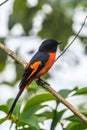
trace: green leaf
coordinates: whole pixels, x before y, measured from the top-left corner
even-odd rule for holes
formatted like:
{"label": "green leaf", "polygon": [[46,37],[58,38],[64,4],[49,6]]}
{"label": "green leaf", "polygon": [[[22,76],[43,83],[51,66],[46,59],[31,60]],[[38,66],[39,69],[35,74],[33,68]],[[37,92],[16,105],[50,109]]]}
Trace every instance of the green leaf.
{"label": "green leaf", "polygon": [[64,119],[74,122],[82,122],[82,120],[77,117],[78,116],[73,115],[71,116],[70,116]]}
{"label": "green leaf", "polygon": [[6,113],[8,112],[8,106],[6,105],[1,105],[0,107],[0,111],[2,111]]}
{"label": "green leaf", "polygon": [[54,111],[53,120],[51,126],[51,130],[54,130],[56,126],[61,120],[61,118],[66,110],[66,109],[59,112],[55,110]]}
{"label": "green leaf", "polygon": [[37,105],[43,102],[53,100],[57,100],[53,95],[47,92],[43,93],[41,93],[33,96],[33,97],[29,99],[24,108],[24,111],[30,108],[35,105]]}
{"label": "green leaf", "polygon": [[[14,16],[15,16],[19,19],[24,18],[23,17],[25,10],[26,12],[26,6],[27,8],[26,3],[27,5],[27,0],[22,0],[22,3],[21,0],[15,0],[14,3],[13,8],[13,12]],[[19,5],[21,5],[20,8],[19,10]],[[18,17],[19,15],[19,18]]]}
{"label": "green leaf", "polygon": [[83,88],[82,88],[76,91],[74,95],[87,94],[87,87]]}
{"label": "green leaf", "polygon": [[[16,104],[16,105],[12,114],[16,116],[17,117],[19,117],[20,113],[21,103],[19,100]],[[14,99],[9,99],[7,102],[8,108],[10,109],[14,101]]]}
{"label": "green leaf", "polygon": [[83,123],[79,122],[81,123],[75,122],[73,122],[69,124],[65,130],[86,130],[87,128],[87,124]]}
{"label": "green leaf", "polygon": [[[33,125],[32,127],[30,123],[29,125],[29,122],[31,123],[31,121],[26,119],[24,120],[20,119],[17,123],[16,126],[18,127],[16,128],[23,127],[23,130],[38,130],[38,128],[35,128]],[[27,129],[26,127],[27,125]],[[29,117],[28,118],[29,120]],[[25,120],[26,120],[26,121],[25,122]],[[34,124],[35,124],[35,123],[34,122]],[[28,122],[28,123],[27,123],[27,122]]]}
{"label": "green leaf", "polygon": [[43,88],[39,87],[35,81],[32,81],[32,82],[27,89],[30,96],[32,92],[33,94],[37,92],[36,91],[41,89]]}
{"label": "green leaf", "polygon": [[40,122],[42,122],[47,119],[52,119],[53,117],[53,111],[47,111],[43,112],[39,114],[37,114],[38,119],[39,117]]}
{"label": "green leaf", "polygon": [[38,129],[39,129],[38,120],[38,119],[35,114],[35,112],[41,108],[41,105],[37,105],[33,106],[25,111],[22,112],[20,117],[20,121],[25,122],[25,123]]}
{"label": "green leaf", "polygon": [[[30,29],[31,30],[32,29],[33,21],[33,19],[35,15],[38,10],[37,6],[31,8],[29,5],[28,7],[27,0],[22,0],[22,3],[21,0],[15,0],[14,2],[13,11],[12,16],[13,14],[13,18],[15,18],[18,23],[21,23],[24,29],[26,35],[28,35]],[[19,8],[20,6],[20,10]]]}
{"label": "green leaf", "polygon": [[29,99],[25,105],[20,117],[20,121],[23,122],[27,123],[27,124],[32,126],[38,129],[39,129],[39,125],[38,125],[40,121],[44,120],[42,119],[43,117],[39,119],[38,120],[38,115],[34,114],[43,107],[45,107],[41,105],[41,103],[46,101],[55,100],[55,97],[49,93],[39,93],[41,94],[37,94],[33,96],[30,98]]}
{"label": "green leaf", "polygon": [[[69,121],[74,122],[83,123],[83,121],[81,119],[74,115],[70,116],[66,118],[65,119]],[[87,117],[87,113],[83,113],[83,115]]]}
{"label": "green leaf", "polygon": [[9,17],[8,26],[9,30],[13,28],[12,27],[17,23],[16,17],[15,19],[14,15],[11,14]]}
{"label": "green leaf", "polygon": [[[37,34],[43,38],[53,38],[57,40],[63,40],[63,44],[60,45],[61,50],[63,50],[65,46],[67,43],[67,41],[69,37],[73,32],[72,31],[72,26],[71,28],[72,22],[73,21],[67,18],[66,17],[64,13],[63,11],[62,13],[62,9],[60,13],[58,6],[55,10],[55,7],[54,7],[52,12],[49,14],[47,14],[43,22],[42,26],[42,30],[39,30],[41,31]],[[51,31],[48,31],[49,30]]]}
{"label": "green leaf", "polygon": [[[36,93],[41,92],[41,93],[44,92],[42,93],[48,92],[46,89],[41,86],[40,86],[34,81],[32,81],[32,82],[27,89],[28,91],[28,97],[30,97],[35,94],[36,96]],[[45,81],[45,80],[44,79],[44,81]]]}
{"label": "green leaf", "polygon": [[[28,129],[28,130],[37,130],[38,128],[33,127],[35,126],[35,122],[33,126],[31,126],[32,123],[31,122],[30,120],[28,120],[30,118],[28,117],[28,119],[23,119],[23,118],[20,118],[20,120],[17,122],[17,124],[16,124],[18,128],[22,126],[24,128],[23,130],[25,129],[26,130]],[[28,128],[25,128],[26,125],[28,126]],[[31,124],[29,124],[30,122]],[[37,119],[36,120],[37,120]],[[28,123],[27,122],[28,122]],[[37,125],[37,124],[36,124]],[[36,127],[37,127],[37,126]]]}
{"label": "green leaf", "polygon": [[43,130],[41,129],[37,129],[34,127],[30,126],[28,127],[22,127],[24,128],[19,130]]}
{"label": "green leaf", "polygon": [[67,96],[74,90],[66,89],[62,89],[64,90],[60,90],[59,92],[62,97],[67,98]]}
{"label": "green leaf", "polygon": [[1,118],[0,120],[0,124],[1,124],[7,120],[6,117],[5,118]]}

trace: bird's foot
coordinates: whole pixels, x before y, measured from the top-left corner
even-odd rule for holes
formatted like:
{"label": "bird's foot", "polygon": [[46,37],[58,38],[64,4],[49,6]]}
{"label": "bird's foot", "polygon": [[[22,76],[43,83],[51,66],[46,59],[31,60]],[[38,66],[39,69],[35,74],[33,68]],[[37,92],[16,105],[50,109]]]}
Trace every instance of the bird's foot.
{"label": "bird's foot", "polygon": [[49,85],[47,82],[40,78],[37,78],[36,81],[37,84],[42,86],[46,84],[47,85]]}

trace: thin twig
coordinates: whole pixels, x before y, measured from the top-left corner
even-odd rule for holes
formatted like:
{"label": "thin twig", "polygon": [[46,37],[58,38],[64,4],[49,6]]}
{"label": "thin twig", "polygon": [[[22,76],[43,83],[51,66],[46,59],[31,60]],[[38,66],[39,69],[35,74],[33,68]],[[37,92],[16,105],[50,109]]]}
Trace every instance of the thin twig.
{"label": "thin twig", "polygon": [[1,6],[10,0],[5,0],[4,2],[0,3],[0,7]]}
{"label": "thin twig", "polygon": [[11,126],[10,124],[9,130],[11,130],[12,126],[13,126],[13,122],[11,122]]}
{"label": "thin twig", "polygon": [[[58,93],[51,87],[49,87],[51,86],[45,83],[44,82],[41,78],[40,82],[37,83],[46,89],[51,93],[59,100],[60,100],[61,104],[62,103],[68,108],[76,115],[82,120],[86,123],[87,123],[87,118],[77,110],[68,102]],[[23,60],[22,60],[11,50],[6,47],[2,44],[0,42],[0,49],[1,49],[14,59],[14,60],[20,64],[25,68],[26,64]],[[37,80],[36,83],[38,80],[37,78]]]}
{"label": "thin twig", "polygon": [[82,25],[78,32],[70,43],[63,51],[64,52],[60,52],[62,53],[56,58],[55,62],[63,55],[74,42],[83,28],[85,24],[87,17],[87,16],[86,16]]}
{"label": "thin twig", "polygon": [[1,49],[14,59],[16,62],[20,64],[24,67],[26,66],[26,62],[25,62],[21,59],[11,50],[5,46],[1,43],[0,44],[0,49]]}

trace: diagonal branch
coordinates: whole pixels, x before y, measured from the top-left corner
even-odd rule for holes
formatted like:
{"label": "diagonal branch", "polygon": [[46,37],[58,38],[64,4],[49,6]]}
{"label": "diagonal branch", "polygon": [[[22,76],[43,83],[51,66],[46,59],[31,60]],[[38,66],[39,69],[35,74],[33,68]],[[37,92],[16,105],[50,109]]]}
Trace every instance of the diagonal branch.
{"label": "diagonal branch", "polygon": [[[60,102],[64,104],[68,109],[69,107],[69,111],[70,110],[77,116],[86,123],[87,123],[87,118],[81,113],[77,110],[67,101],[57,92],[49,85],[47,83],[43,83],[45,82],[41,79],[37,79],[36,82],[39,86],[40,85],[46,89],[52,94],[59,100],[60,100]],[[41,80],[41,81],[40,82],[40,80]]]}
{"label": "diagonal branch", "polygon": [[1,43],[0,44],[0,49],[1,49],[11,57],[18,63],[21,64],[25,69],[26,65],[26,62],[25,62],[16,55],[16,53],[15,53],[11,50],[5,46]]}
{"label": "diagonal branch", "polygon": [[[35,81],[39,84],[37,85],[40,85],[46,89],[52,94],[59,100],[60,100],[61,104],[62,103],[68,108],[77,116],[86,123],[87,123],[87,118],[77,110],[67,101],[58,93],[49,85],[45,83],[42,79],[38,79]],[[0,49],[2,50],[10,56],[18,63],[21,64],[25,69],[26,63],[22,60],[11,50],[6,47],[2,44],[0,42]]]}
{"label": "diagonal branch", "polygon": [[69,44],[61,53],[56,59],[55,62],[65,53],[74,42],[83,28],[86,22],[87,18],[87,16],[86,16],[81,27],[78,32],[73,39]]}
{"label": "diagonal branch", "polygon": [[5,0],[4,2],[0,3],[0,6],[4,5],[5,3],[9,1],[10,0]]}

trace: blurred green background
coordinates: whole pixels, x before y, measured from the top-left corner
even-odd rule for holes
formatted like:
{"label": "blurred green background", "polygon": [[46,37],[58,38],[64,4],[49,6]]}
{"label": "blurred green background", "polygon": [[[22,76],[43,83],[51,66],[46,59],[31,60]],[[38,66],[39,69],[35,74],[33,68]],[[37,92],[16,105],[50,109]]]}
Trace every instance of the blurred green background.
{"label": "blurred green background", "polygon": [[[64,43],[59,46],[60,51],[64,51],[63,50],[80,28],[87,14],[87,0],[18,0],[10,1],[10,0],[2,6],[0,7],[2,11],[2,12],[6,12],[5,7],[8,8],[8,12],[6,15],[6,26],[3,27],[6,28],[6,32],[2,34],[2,31],[0,34],[0,42],[7,46],[7,47],[12,49],[17,55],[27,61],[32,55],[36,50],[37,47],[33,49],[34,43],[29,42],[29,51],[27,51],[27,58],[22,57],[22,54],[24,57],[25,53],[21,54],[21,47],[25,47],[26,45],[28,48],[28,43],[27,38],[33,39],[33,41],[38,39],[38,41],[39,45],[34,45],[39,47],[41,41],[48,38],[52,38],[58,40],[60,40]],[[19,120],[20,121],[15,123],[18,127],[22,126],[21,130],[41,130],[45,129],[49,130],[57,130],[55,129],[64,130],[83,130],[87,129],[87,126],[73,115],[73,116],[66,118],[61,119],[63,115],[66,111],[65,107],[63,110],[58,111],[58,106],[60,105],[59,101],[56,101],[56,99],[45,90],[40,87],[39,87],[33,82],[30,86],[28,93],[23,98],[28,101],[25,105],[20,117],[18,113],[14,112],[15,117],[16,117],[16,115]],[[22,75],[24,68],[20,65],[16,63],[6,54],[1,50],[0,51],[0,84],[2,89],[3,86],[11,87],[12,91],[16,91],[14,88],[16,85],[17,87]],[[79,87],[75,86],[74,85],[72,90],[64,89],[65,90],[60,90],[60,92],[66,99],[71,93],[72,97],[76,95],[82,95],[86,96],[87,91],[86,87],[82,89],[79,90]],[[87,51],[87,21],[82,31],[79,35],[77,39],[82,45],[84,49],[84,54],[86,57]],[[15,68],[14,77],[10,80],[2,80],[3,74],[5,70],[6,70],[9,63],[13,65],[14,66],[9,66],[12,68],[10,69]],[[49,107],[49,105],[41,105],[41,103],[46,101],[55,100],[56,103],[56,104],[54,109]],[[86,114],[86,108],[84,108],[84,101],[83,103],[84,98],[82,98],[82,104],[77,105],[79,110]],[[47,106],[52,110],[46,110],[41,114],[37,114],[37,116],[36,117],[36,112],[46,106]],[[5,106],[1,105],[0,109],[4,112],[7,113],[9,107],[8,106],[8,102]],[[78,64],[80,64],[80,60],[77,56],[73,59],[74,65],[73,63],[74,67]],[[52,78],[52,73],[47,73],[43,78],[46,80]],[[19,45],[15,50],[14,44],[12,48],[12,43],[9,42],[15,42],[15,38]],[[44,121],[49,119],[52,120],[46,127],[46,129],[43,123]],[[1,104],[6,101],[8,101],[5,98],[3,102],[3,96],[4,92],[0,98],[1,98]],[[32,114],[30,118],[25,115],[29,114],[30,115],[31,110],[33,110]],[[57,71],[62,68],[58,64],[57,67],[56,71]],[[16,109],[19,109],[21,105],[20,101]],[[24,45],[22,45],[21,41],[22,37],[24,40]],[[41,96],[43,100],[38,101],[40,97],[38,96]],[[64,121],[64,120],[69,123],[66,126]],[[7,75],[9,78],[9,76],[11,72],[9,71]],[[35,95],[35,100],[34,97],[31,99],[32,95]],[[29,102],[33,101],[32,102],[30,106],[29,107]],[[28,128],[23,127],[27,124]],[[14,122],[14,118],[10,119]],[[68,55],[74,55],[71,51],[71,54]],[[68,66],[70,66],[69,62],[68,61]],[[78,52],[80,51],[78,50],[74,50]],[[76,92],[73,95],[72,92]],[[27,107],[31,109],[27,110]],[[9,89],[7,91],[9,94]],[[9,97],[8,99],[12,96],[7,96]],[[57,126],[58,122],[59,124],[57,128]],[[2,16],[0,19],[2,20]],[[43,125],[39,124],[42,123]],[[47,93],[47,95],[44,94]],[[49,129],[47,129],[48,126]],[[43,95],[38,95],[41,94]],[[5,109],[6,106],[6,111]],[[2,124],[2,119],[1,122]]]}

